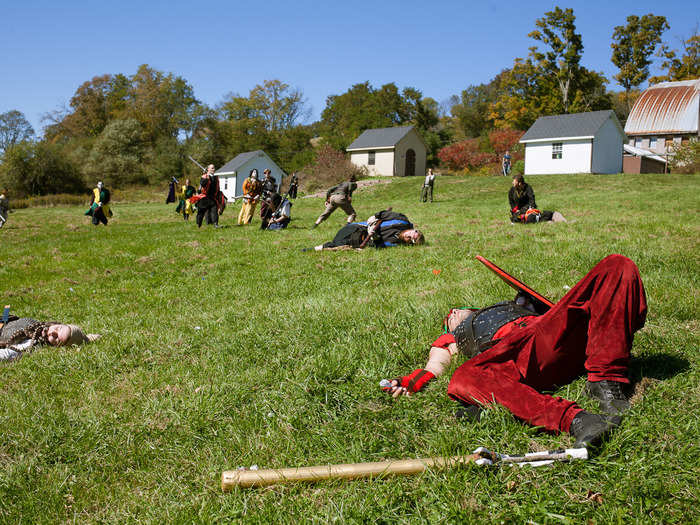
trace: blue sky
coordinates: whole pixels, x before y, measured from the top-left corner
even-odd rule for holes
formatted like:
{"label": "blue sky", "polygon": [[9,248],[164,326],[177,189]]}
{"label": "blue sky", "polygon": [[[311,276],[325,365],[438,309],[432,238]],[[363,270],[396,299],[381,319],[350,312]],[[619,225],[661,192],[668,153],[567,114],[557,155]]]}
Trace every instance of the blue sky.
{"label": "blue sky", "polygon": [[611,36],[614,26],[624,24],[627,15],[652,13],[666,16],[671,27],[664,38],[677,48],[681,38],[689,36],[700,21],[700,4],[692,1],[636,1],[634,6],[619,2],[593,0],[563,4],[540,1],[470,1],[358,0],[347,2],[297,0],[172,2],[126,0],[119,2],[0,0],[0,113],[16,108],[23,112],[39,133],[41,115],[66,104],[81,83],[103,73],[133,74],[141,63],[184,77],[194,88],[197,98],[213,106],[229,92],[244,94],[265,79],[279,79],[303,91],[312,109],[312,121],[319,117],[328,95],[343,93],[353,84],[368,80],[375,86],[394,81],[400,88],[412,86],[440,102],[470,85],[488,81],[501,70],[511,65],[514,57],[525,57],[534,41],[527,38],[536,20],[556,5],[575,8],[578,30],[584,38],[584,66],[604,73],[611,80],[610,89],[620,89],[611,79],[616,69],[610,61]]}

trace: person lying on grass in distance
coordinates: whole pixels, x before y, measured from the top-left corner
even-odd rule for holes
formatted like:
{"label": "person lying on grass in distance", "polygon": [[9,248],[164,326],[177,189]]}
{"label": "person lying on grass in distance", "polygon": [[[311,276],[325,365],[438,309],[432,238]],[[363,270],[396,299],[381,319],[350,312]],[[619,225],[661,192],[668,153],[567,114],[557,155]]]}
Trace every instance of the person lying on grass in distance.
{"label": "person lying on grass in distance", "polygon": [[[610,255],[602,260],[557,303],[539,316],[520,300],[504,302],[482,309],[452,309],[445,320],[445,332],[432,343],[427,364],[405,376],[389,381],[381,381],[383,390],[396,398],[420,391],[434,378],[444,373],[459,352],[469,359],[454,372],[447,390],[449,397],[465,406],[457,414],[477,418],[483,405],[495,403],[505,406],[519,419],[554,432],[570,432],[576,439],[576,447],[594,445],[620,423],[620,416],[630,405],[624,388],[629,384],[627,373],[634,333],[644,326],[647,310],[645,291],[636,263],[621,255]],[[542,393],[572,381],[584,372],[588,372],[587,393],[599,402],[604,415],[584,411],[574,402]]]}
{"label": "person lying on grass in distance", "polygon": [[35,348],[42,345],[59,346],[77,345],[94,341],[101,336],[94,334],[86,334],[76,325],[53,322],[43,322],[30,318],[21,318],[11,315],[6,323],[0,322],[0,361],[9,361],[20,358],[24,354],[31,352]]}
{"label": "person lying on grass in distance", "polygon": [[351,249],[362,249],[368,246],[379,248],[396,246],[401,244],[410,245],[424,244],[425,240],[424,235],[416,229],[409,219],[403,214],[393,211],[389,208],[376,213],[365,222],[350,223],[339,230],[332,241],[313,247],[315,251],[328,250]]}

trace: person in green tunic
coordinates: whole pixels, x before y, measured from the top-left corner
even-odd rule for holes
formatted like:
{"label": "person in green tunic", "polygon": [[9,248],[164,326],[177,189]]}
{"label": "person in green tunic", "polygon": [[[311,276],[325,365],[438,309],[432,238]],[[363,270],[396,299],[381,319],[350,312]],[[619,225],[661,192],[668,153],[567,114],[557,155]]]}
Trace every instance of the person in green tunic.
{"label": "person in green tunic", "polygon": [[96,226],[101,222],[106,226],[108,222],[108,217],[112,217],[112,212],[109,205],[111,198],[110,192],[100,180],[93,190],[93,194],[91,199],[90,208],[84,213],[87,215],[92,216],[92,224]]}
{"label": "person in green tunic", "polygon": [[189,199],[196,193],[196,189],[191,184],[190,179],[186,179],[185,184],[182,186],[181,191],[178,196],[179,198],[179,203],[176,209],[176,213],[182,213],[184,220],[189,220],[190,215],[194,212],[194,206]]}

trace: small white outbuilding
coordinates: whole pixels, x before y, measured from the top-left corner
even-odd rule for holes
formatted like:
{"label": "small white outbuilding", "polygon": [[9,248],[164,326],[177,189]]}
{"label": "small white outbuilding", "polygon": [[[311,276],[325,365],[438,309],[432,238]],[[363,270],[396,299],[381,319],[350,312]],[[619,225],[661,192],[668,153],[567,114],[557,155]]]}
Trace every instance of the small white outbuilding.
{"label": "small white outbuilding", "polygon": [[242,185],[252,169],[258,169],[258,176],[260,181],[264,180],[263,170],[269,169],[279,188],[279,186],[286,174],[264,151],[260,150],[255,151],[242,153],[238,155],[216,171],[214,175],[219,176],[220,188],[229,203],[242,195]]}
{"label": "small white outbuilding", "polygon": [[605,110],[591,112],[539,117],[518,142],[525,144],[525,175],[544,174],[603,173],[621,173],[623,165],[623,145],[626,137],[622,127],[613,110]]}
{"label": "small white outbuilding", "polygon": [[427,147],[423,139],[413,126],[370,129],[366,130],[345,149],[350,155],[350,160],[354,165],[366,168],[370,175],[397,176],[424,176],[426,168]]}

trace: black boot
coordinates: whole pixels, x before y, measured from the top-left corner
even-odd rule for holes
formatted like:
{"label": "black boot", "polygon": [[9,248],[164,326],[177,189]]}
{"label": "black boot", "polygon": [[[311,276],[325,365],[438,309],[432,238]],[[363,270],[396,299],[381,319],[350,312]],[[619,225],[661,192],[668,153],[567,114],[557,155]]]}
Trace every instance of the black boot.
{"label": "black boot", "polygon": [[575,448],[595,446],[599,444],[602,439],[606,435],[620,424],[621,420],[620,416],[612,416],[595,414],[584,411],[580,411],[574,418],[571,424],[569,432],[576,438]]}
{"label": "black boot", "polygon": [[457,419],[464,420],[470,422],[477,422],[480,420],[482,409],[482,407],[477,405],[470,405],[461,407],[456,410],[455,415]]}
{"label": "black boot", "polygon": [[630,404],[624,390],[624,384],[620,382],[607,380],[595,382],[588,381],[586,389],[589,396],[594,399],[598,400],[602,411],[607,414],[616,415],[620,415],[624,412],[629,409]]}

